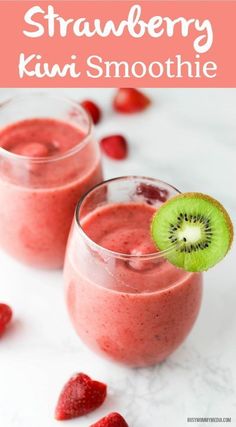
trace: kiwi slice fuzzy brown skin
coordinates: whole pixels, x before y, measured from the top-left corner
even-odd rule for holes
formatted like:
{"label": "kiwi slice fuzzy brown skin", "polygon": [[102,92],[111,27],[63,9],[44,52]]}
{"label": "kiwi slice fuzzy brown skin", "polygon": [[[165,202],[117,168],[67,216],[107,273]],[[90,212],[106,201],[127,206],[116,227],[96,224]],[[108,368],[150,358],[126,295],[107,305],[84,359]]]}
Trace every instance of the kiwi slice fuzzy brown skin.
{"label": "kiwi slice fuzzy brown skin", "polygon": [[164,251],[167,259],[173,264],[185,270],[194,272],[207,270],[223,259],[230,248],[233,240],[233,224],[227,212],[220,202],[205,194],[192,192],[180,194],[170,199],[161,206],[153,217],[151,225],[151,234],[155,244],[159,250]]}

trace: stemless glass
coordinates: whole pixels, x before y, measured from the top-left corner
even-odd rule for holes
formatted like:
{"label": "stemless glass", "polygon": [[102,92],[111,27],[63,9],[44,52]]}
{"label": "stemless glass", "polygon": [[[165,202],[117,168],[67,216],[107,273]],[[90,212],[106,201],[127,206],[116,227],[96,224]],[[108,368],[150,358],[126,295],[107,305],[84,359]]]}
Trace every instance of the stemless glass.
{"label": "stemless glass", "polygon": [[[144,242],[145,237],[141,226],[146,220],[144,215],[147,209],[151,209],[150,214],[160,207],[163,202],[179,193],[175,188],[161,181],[140,177],[123,177],[104,182],[97,186],[85,195],[78,204],[67,247],[64,272],[66,300],[72,322],[79,336],[91,349],[116,361],[132,366],[148,366],[162,361],[174,351],[184,340],[194,324],[199,311],[202,294],[202,275],[198,273],[189,273],[170,264],[165,257],[165,252],[149,251]],[[111,246],[123,248],[130,244],[130,235],[135,242],[132,250],[113,251]],[[101,238],[99,242],[91,237],[91,231]],[[133,220],[135,211],[138,211],[137,222]],[[147,236],[149,225],[148,221],[145,231]],[[103,247],[102,242],[106,242]]]}
{"label": "stemless glass", "polygon": [[76,103],[66,98],[45,93],[35,93],[11,98],[0,105],[0,246],[10,254],[19,260],[32,266],[46,268],[61,268],[63,265],[66,243],[76,204],[82,195],[95,185],[102,180],[102,173],[98,143],[93,139],[91,119],[84,110]]}

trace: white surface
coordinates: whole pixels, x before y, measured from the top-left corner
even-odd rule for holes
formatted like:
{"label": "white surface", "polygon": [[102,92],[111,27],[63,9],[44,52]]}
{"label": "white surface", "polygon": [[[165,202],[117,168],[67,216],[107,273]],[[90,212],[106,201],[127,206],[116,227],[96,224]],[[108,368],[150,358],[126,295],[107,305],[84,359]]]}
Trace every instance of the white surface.
{"label": "white surface", "polygon": [[[236,425],[236,308],[236,265],[235,261],[236,251],[234,247],[229,256],[220,264],[205,275],[205,289],[202,307],[198,320],[189,338],[166,362],[153,368],[133,370],[121,367],[99,358],[82,345],[69,323],[63,299],[63,287],[61,273],[34,270],[21,265],[0,252],[0,300],[8,303],[14,308],[14,321],[0,343],[0,427],[54,427],[60,424],[52,418],[58,395],[64,383],[75,372],[82,371],[107,383],[109,387],[109,396],[105,404],[90,416],[67,422],[64,425],[86,427],[111,411],[121,412],[127,419],[130,427],[183,427],[187,425],[186,417],[232,417],[232,425]],[[96,129],[97,137],[116,132],[127,135],[130,141],[130,157],[125,162],[104,161],[106,178],[127,174],[141,174],[162,179],[185,191],[202,191],[217,197],[229,209],[235,221],[236,210],[235,193],[236,171],[236,90],[148,90],[155,103],[146,113],[129,117],[115,115],[109,108],[113,90],[75,90],[63,91],[78,99],[93,97],[104,107],[104,120]],[[17,90],[2,90],[0,92],[0,100]]]}

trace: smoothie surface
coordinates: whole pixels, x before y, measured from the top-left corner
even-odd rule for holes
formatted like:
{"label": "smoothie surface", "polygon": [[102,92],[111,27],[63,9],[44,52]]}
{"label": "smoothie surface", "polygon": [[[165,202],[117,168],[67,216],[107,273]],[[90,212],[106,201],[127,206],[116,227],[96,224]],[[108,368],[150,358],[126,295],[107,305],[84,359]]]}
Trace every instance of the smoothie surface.
{"label": "smoothie surface", "polygon": [[158,251],[152,241],[150,231],[150,225],[152,217],[156,210],[154,207],[146,204],[130,203],[126,203],[124,204],[110,204],[106,206],[97,208],[84,219],[82,221],[82,227],[86,234],[95,242],[101,246],[112,251],[124,254],[137,255],[153,254]]}
{"label": "smoothie surface", "polygon": [[81,142],[85,136],[82,131],[71,123],[49,118],[35,118],[16,122],[6,127],[0,131],[0,146],[6,150],[15,154],[32,157],[50,157],[67,152]]}

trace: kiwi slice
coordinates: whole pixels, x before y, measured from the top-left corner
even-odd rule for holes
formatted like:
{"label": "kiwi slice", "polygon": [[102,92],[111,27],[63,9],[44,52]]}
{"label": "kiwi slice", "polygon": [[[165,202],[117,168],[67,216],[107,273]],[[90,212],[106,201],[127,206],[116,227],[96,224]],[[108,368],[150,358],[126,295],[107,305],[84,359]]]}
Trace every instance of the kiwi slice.
{"label": "kiwi slice", "polygon": [[151,233],[155,244],[159,250],[164,251],[167,259],[173,264],[187,271],[196,272],[207,270],[224,258],[230,247],[233,239],[233,226],[230,218],[227,212],[221,204],[216,200],[207,195],[200,193],[183,193],[171,199],[162,205],[154,215],[151,226]]}

